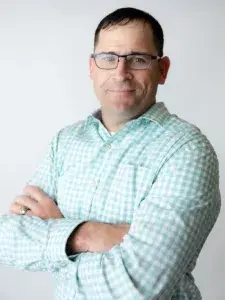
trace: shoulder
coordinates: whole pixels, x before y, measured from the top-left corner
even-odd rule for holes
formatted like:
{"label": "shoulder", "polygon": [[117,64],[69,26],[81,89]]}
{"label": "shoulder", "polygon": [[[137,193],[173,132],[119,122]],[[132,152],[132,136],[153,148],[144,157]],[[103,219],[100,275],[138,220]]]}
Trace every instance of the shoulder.
{"label": "shoulder", "polygon": [[61,140],[65,140],[69,139],[74,138],[74,136],[80,132],[83,128],[85,124],[85,120],[79,120],[60,129],[57,133],[59,139]]}
{"label": "shoulder", "polygon": [[202,132],[200,128],[195,125],[180,118],[176,115],[170,115],[170,116],[164,126],[165,128],[165,134],[168,135],[176,140],[176,145],[177,149],[178,149],[190,152],[212,153],[215,154],[215,151],[211,143],[206,135]]}
{"label": "shoulder", "polygon": [[67,146],[71,144],[76,138],[77,136],[81,135],[84,128],[85,122],[85,120],[79,120],[62,128],[57,131],[51,140],[51,145],[54,149],[55,152],[59,152],[59,151],[64,149],[65,150]]}

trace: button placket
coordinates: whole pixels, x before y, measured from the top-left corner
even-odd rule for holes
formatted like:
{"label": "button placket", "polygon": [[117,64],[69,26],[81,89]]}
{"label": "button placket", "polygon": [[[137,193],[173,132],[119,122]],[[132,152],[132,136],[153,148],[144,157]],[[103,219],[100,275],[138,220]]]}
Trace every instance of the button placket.
{"label": "button placket", "polygon": [[111,144],[107,144],[105,146],[104,144],[104,148],[107,150],[110,150],[112,148]]}

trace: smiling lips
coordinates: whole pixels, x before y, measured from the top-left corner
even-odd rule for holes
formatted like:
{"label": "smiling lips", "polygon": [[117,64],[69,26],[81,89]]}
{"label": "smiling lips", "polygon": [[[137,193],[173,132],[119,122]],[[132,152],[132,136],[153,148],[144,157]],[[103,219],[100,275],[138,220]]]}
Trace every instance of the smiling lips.
{"label": "smiling lips", "polygon": [[134,90],[128,89],[122,89],[120,90],[109,90],[112,92],[123,93],[134,92]]}

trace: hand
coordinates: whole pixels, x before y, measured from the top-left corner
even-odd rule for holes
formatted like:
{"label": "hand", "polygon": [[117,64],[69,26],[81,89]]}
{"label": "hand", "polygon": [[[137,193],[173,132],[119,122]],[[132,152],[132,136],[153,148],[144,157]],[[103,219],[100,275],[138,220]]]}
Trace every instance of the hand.
{"label": "hand", "polygon": [[89,243],[89,247],[88,251],[91,252],[104,252],[109,250],[114,246],[123,242],[123,238],[128,232],[130,228],[130,224],[117,224],[119,225],[103,223],[91,222],[90,226]]}
{"label": "hand", "polygon": [[83,223],[73,232],[68,241],[67,248],[68,255],[80,252],[87,252],[85,251],[94,252],[104,252],[110,250],[114,246],[122,242],[124,235],[128,233],[130,226],[129,224],[114,224],[116,225],[111,224],[94,222],[87,222]]}
{"label": "hand", "polygon": [[59,209],[55,203],[44,191],[37,187],[33,186],[28,186],[23,189],[25,195],[17,196],[12,204],[11,203],[10,210],[11,212],[16,214],[20,214],[20,209],[24,206],[28,207],[29,209],[26,213],[26,215],[30,216],[34,216],[38,217],[42,219],[46,219],[55,218],[53,219],[63,218],[63,216]]}

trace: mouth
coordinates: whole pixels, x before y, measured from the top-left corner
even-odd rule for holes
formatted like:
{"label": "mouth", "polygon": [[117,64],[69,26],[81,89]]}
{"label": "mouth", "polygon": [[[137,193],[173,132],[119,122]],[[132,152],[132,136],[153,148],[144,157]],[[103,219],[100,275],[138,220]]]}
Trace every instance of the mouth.
{"label": "mouth", "polygon": [[130,93],[135,91],[136,90],[126,89],[122,89],[118,90],[109,90],[110,92],[119,93]]}

